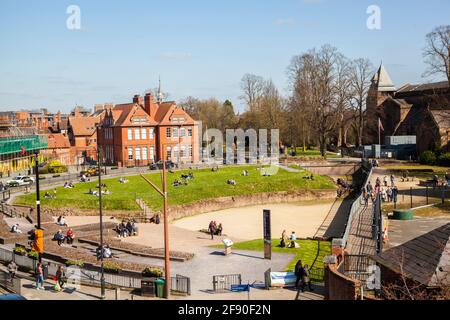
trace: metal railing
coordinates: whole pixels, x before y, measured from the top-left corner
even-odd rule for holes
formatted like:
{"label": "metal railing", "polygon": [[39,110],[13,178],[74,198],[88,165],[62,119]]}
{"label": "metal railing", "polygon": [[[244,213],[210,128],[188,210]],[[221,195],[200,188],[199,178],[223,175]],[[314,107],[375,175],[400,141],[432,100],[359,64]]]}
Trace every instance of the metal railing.
{"label": "metal railing", "polygon": [[[353,219],[355,215],[360,209],[364,202],[362,190],[366,188],[368,183],[369,182],[373,172],[373,168],[368,161],[363,161],[361,168],[362,172],[365,177],[363,179],[362,188],[356,192],[358,192],[358,196],[353,203],[351,207],[349,216],[347,222],[346,228],[342,238],[344,242],[344,247],[347,243],[350,233],[351,227]],[[368,170],[368,173],[365,172]]]}
{"label": "metal railing", "polygon": [[231,286],[234,285],[241,285],[242,283],[242,278],[241,274],[231,274],[229,275],[217,275],[213,276],[213,291],[216,292],[222,292],[231,291]]}
{"label": "metal railing", "polygon": [[190,295],[191,291],[190,278],[184,276],[178,275],[174,276],[176,277],[171,277],[171,292],[177,294]]}

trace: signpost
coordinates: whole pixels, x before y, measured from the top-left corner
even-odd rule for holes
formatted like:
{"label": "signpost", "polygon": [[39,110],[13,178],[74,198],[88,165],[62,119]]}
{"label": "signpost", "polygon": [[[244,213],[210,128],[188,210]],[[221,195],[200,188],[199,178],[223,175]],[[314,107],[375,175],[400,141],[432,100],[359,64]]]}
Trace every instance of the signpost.
{"label": "signpost", "polygon": [[263,213],[264,243],[264,259],[272,260],[271,259],[272,247],[271,226],[271,214],[270,210],[264,210]]}

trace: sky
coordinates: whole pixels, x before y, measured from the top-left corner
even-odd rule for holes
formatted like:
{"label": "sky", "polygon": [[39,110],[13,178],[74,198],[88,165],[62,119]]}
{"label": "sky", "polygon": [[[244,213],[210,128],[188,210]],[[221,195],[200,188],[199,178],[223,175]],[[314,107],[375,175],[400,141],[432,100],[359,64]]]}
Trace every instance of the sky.
{"label": "sky", "polygon": [[[422,55],[426,34],[437,26],[450,23],[450,1],[446,0],[188,0],[108,0],[0,0],[0,111],[46,108],[52,111],[69,112],[76,104],[90,108],[99,103],[122,103],[131,101],[133,94],[142,94],[149,89],[156,88],[160,77],[163,91],[168,92],[170,100],[179,101],[187,97],[230,99],[238,111],[242,111],[244,105],[240,100],[240,80],[244,74],[251,73],[272,79],[282,93],[287,95],[289,88],[286,70],[292,57],[328,43],[350,58],[368,57],[376,67],[382,60],[396,85],[430,81],[421,76],[426,68]],[[367,27],[368,9],[372,4],[380,7],[381,29],[372,30]],[[68,29],[67,20],[74,17],[66,9],[75,4],[80,10],[80,29]]]}

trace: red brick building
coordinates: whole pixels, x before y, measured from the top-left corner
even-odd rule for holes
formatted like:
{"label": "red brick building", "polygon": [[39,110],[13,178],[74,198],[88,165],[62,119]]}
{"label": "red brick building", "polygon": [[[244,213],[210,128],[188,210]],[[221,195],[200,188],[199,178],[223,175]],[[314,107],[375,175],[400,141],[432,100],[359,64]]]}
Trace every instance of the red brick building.
{"label": "red brick building", "polygon": [[197,123],[180,107],[174,102],[155,102],[152,93],[147,93],[143,100],[140,95],[134,96],[132,103],[122,104],[105,107],[102,127],[99,132],[99,144],[103,150],[105,161],[110,164],[116,164],[120,166],[145,166],[163,159],[171,160],[176,163],[194,163],[199,161],[198,128]]}

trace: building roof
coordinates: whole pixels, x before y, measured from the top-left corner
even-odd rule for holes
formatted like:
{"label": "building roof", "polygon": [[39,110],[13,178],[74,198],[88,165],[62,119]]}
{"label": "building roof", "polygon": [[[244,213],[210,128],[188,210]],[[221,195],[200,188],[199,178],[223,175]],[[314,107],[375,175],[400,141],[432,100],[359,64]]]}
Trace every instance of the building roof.
{"label": "building roof", "polygon": [[399,273],[402,267],[405,276],[424,285],[431,287],[441,285],[450,285],[450,223],[449,223],[426,234],[416,238],[401,245],[388,250],[373,258],[378,263],[394,271]]}
{"label": "building roof", "polygon": [[100,118],[98,117],[69,117],[69,125],[71,126],[73,134],[76,136],[91,136],[95,133],[96,129],[96,124],[100,122]]}
{"label": "building roof", "polygon": [[396,91],[396,88],[388,73],[385,68],[383,64],[381,64],[377,72],[374,76],[372,80],[372,81],[376,83],[379,91],[387,92],[391,92]]}
{"label": "building roof", "polygon": [[113,110],[113,116],[115,120],[115,126],[138,126],[140,127],[144,125],[157,125],[157,123],[150,115],[146,113],[142,106],[132,103],[126,104],[116,105]]}
{"label": "building roof", "polygon": [[442,82],[438,82],[422,84],[407,84],[401,87],[397,92],[398,93],[420,92],[426,91],[441,90],[450,88],[449,82],[448,81],[444,81]]}
{"label": "building roof", "polygon": [[48,147],[49,149],[53,149],[70,148],[70,142],[68,136],[65,135],[60,133],[56,133],[48,135]]}

